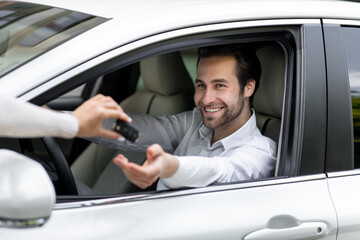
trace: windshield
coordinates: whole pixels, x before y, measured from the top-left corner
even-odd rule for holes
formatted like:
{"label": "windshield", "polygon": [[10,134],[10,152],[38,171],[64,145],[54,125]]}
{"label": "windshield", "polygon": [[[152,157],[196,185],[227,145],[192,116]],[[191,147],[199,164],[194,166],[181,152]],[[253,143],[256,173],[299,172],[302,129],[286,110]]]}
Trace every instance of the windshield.
{"label": "windshield", "polygon": [[79,12],[36,4],[10,1],[0,2],[0,77],[15,69],[23,64],[74,37],[106,21],[107,19]]}

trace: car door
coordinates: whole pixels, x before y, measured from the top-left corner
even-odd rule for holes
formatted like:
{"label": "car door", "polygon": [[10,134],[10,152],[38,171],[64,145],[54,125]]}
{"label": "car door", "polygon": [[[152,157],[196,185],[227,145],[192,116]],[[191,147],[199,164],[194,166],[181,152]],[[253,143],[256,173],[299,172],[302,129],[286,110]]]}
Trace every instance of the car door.
{"label": "car door", "polygon": [[328,152],[329,160],[327,163],[327,168],[329,179],[329,189],[337,212],[339,228],[338,233],[338,239],[358,239],[360,234],[360,222],[358,216],[360,214],[358,204],[360,197],[358,189],[360,179],[359,164],[360,160],[359,153],[359,108],[359,62],[360,46],[359,46],[360,34],[359,21],[351,21],[327,19],[324,22],[324,31],[328,69],[329,95],[328,93],[329,109],[329,121],[333,121],[328,130],[329,134],[328,149],[333,149]]}
{"label": "car door", "polygon": [[[110,66],[114,68],[133,63],[135,58],[140,60],[153,54],[192,48],[208,44],[222,44],[236,41],[275,42],[282,47],[285,57],[285,82],[280,135],[278,143],[277,170],[275,177],[267,179],[209,186],[205,188],[144,192],[114,196],[105,195],[87,196],[58,196],[56,205],[48,222],[40,228],[26,229],[0,229],[0,235],[8,239],[169,239],[336,239],[337,229],[337,217],[328,188],[328,181],[323,170],[325,165],[326,127],[326,93],[325,62],[322,30],[320,20],[285,20],[256,21],[211,25],[185,29],[165,33],[141,40],[107,53],[96,63],[97,59],[69,71],[66,76],[77,76],[80,69],[92,69],[80,76],[92,78],[94,73],[99,74]],[[35,99],[38,103],[47,93],[45,87],[39,95],[24,94],[23,99]]]}

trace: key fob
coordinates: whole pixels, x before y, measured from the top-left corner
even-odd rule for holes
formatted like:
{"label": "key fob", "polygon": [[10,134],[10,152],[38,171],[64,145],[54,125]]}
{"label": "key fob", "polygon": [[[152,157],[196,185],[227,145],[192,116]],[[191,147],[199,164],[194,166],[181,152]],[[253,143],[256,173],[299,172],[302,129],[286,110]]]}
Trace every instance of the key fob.
{"label": "key fob", "polygon": [[114,122],[112,130],[116,131],[128,140],[132,142],[137,142],[140,136],[140,134],[138,130],[130,124],[121,120],[118,119],[118,120]]}

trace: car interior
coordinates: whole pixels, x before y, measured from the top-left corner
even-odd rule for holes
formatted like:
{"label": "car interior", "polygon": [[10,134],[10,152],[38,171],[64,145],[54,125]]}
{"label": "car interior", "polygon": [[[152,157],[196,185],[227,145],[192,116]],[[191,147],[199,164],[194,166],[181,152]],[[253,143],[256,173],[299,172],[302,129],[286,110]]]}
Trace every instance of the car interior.
{"label": "car interior", "polygon": [[[144,88],[119,103],[126,112],[138,112],[148,114],[155,116],[169,115],[190,110],[195,106],[192,98],[194,93],[194,87],[193,82],[185,67],[179,52],[175,52],[146,59],[140,62],[140,72],[142,77]],[[71,167],[74,177],[89,186],[93,189],[102,193],[109,194],[131,192],[134,187],[125,177],[120,168],[111,161],[119,151],[103,147],[92,143],[75,161]],[[146,158],[145,153],[131,152],[120,152],[127,157],[138,164],[142,164]],[[82,190],[78,187],[80,194]]]}
{"label": "car interior", "polygon": [[[99,92],[103,94],[112,96],[122,107],[127,112],[138,112],[157,116],[174,114],[185,111],[192,110],[195,106],[193,99],[194,91],[194,85],[197,57],[197,49],[187,49],[180,51],[167,53],[147,58],[128,66],[105,75],[49,103],[48,106],[58,110],[71,110],[79,101],[75,100],[77,95],[88,98]],[[120,151],[100,146],[87,140],[77,138],[72,140],[56,139],[66,157],[71,169],[79,195],[113,195],[143,191],[152,191],[156,189],[156,183],[147,189],[143,190],[137,187],[128,181],[119,167],[111,161]],[[281,141],[280,135],[282,120],[286,63],[284,49],[276,42],[267,41],[255,43],[254,46],[262,66],[260,85],[254,99],[253,106],[256,112],[257,125],[262,134],[274,140],[280,147]],[[20,140],[20,145],[16,140],[0,139],[1,146],[21,152],[36,152],[36,154],[26,154],[40,162],[47,170],[57,190],[56,179],[58,182],[53,164],[47,160],[39,159],[39,153],[47,152],[38,139],[33,139],[31,144],[26,140]],[[131,161],[141,164],[146,160],[144,152],[121,151]],[[128,85],[118,83],[123,81],[128,81]],[[108,87],[103,87],[106,82]],[[62,195],[60,190],[58,194]]]}
{"label": "car interior", "polygon": [[[140,72],[143,82],[144,88],[123,100],[120,104],[126,112],[138,112],[156,116],[169,115],[193,109],[194,105],[193,99],[194,89],[194,83],[185,66],[182,58],[180,52],[174,52],[153,57],[140,61]],[[142,165],[146,158],[145,153],[141,152],[127,152],[111,149],[91,143],[79,157],[74,162],[71,167],[75,179],[77,179],[77,186],[80,194],[91,194],[92,191],[78,182],[84,183],[97,192],[104,194],[116,194],[134,192],[141,190],[128,181],[119,167],[118,167],[111,161],[117,154],[122,153],[130,160]],[[260,86],[256,94],[253,104],[256,111],[257,123],[258,127],[263,134],[278,142],[281,125],[281,118],[283,101],[284,85],[285,58],[282,48],[277,44],[269,44],[258,49],[257,53],[262,65],[262,74]],[[152,185],[151,190],[155,190],[155,185]],[[196,58],[196,51],[193,56]]]}

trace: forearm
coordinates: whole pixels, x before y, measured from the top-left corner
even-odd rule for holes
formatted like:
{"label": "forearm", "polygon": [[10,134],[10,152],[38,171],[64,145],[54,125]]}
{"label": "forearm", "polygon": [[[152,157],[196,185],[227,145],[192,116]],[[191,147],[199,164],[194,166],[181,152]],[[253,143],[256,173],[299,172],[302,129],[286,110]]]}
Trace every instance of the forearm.
{"label": "forearm", "polygon": [[178,168],[176,172],[170,177],[166,178],[162,178],[162,182],[169,188],[190,187],[201,187],[209,185],[212,183],[217,181],[221,176],[223,172],[224,166],[213,158],[209,158],[201,157],[189,156],[183,157],[175,156],[178,160]]}
{"label": "forearm", "polygon": [[169,153],[165,153],[165,155],[162,172],[160,176],[162,178],[167,178],[171,177],[178,171],[179,167],[179,162],[178,158]]}
{"label": "forearm", "polygon": [[1,100],[2,109],[6,107],[9,111],[2,111],[0,118],[0,135],[10,137],[28,137],[51,136],[70,138],[75,136],[78,130],[78,122],[73,116],[63,113],[59,113],[51,110],[45,109],[17,99],[3,96]]}
{"label": "forearm", "polygon": [[172,177],[162,179],[162,183],[168,188],[191,187],[202,187],[210,185],[214,183],[221,183],[241,181],[245,180],[262,178],[272,176],[274,169],[276,160],[277,159],[266,154],[262,156],[256,155],[252,156],[245,154],[238,154],[237,156],[225,157],[197,157],[193,156],[177,157],[179,161],[179,167]]}

